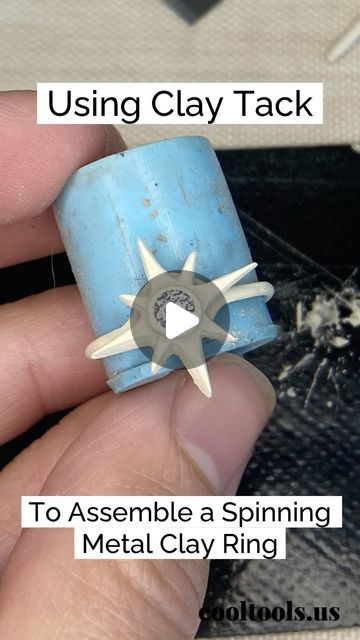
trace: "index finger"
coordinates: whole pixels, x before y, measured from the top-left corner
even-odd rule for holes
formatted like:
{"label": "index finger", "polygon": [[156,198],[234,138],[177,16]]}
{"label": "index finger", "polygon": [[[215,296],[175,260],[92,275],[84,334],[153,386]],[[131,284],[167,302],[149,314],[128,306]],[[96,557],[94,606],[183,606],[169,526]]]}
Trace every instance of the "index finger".
{"label": "index finger", "polygon": [[[36,235],[28,234],[31,245],[30,256],[22,222],[28,225],[30,219],[41,214],[51,205],[72,173],[81,166],[107,155],[123,150],[125,145],[120,135],[114,127],[98,125],[36,125],[36,93],[32,91],[13,91],[0,93],[0,173],[1,177],[0,196],[0,224],[9,225],[3,241],[0,240],[0,255],[2,254],[1,245],[6,240],[6,254],[7,264],[13,263],[15,254],[18,261],[22,261],[22,251],[27,259],[38,257]],[[49,253],[52,245],[57,247],[60,241],[55,227],[47,221],[40,228],[44,228],[49,236]],[[44,255],[44,241],[39,235],[39,245],[40,255]],[[13,252],[7,247],[16,243]],[[16,242],[21,236],[21,243]]]}

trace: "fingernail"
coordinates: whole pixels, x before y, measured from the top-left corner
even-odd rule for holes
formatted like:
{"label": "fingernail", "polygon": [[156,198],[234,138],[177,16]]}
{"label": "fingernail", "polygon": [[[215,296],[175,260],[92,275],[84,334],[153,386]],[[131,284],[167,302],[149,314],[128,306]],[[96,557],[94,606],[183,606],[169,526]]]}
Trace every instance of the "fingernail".
{"label": "fingernail", "polygon": [[273,410],[275,402],[275,394],[271,384],[264,374],[242,358],[233,354],[225,354],[212,360],[208,365],[213,391],[211,399],[205,398],[189,378],[178,392],[174,405],[174,420],[180,445],[217,493],[234,493],[258,437]]}
{"label": "fingernail", "polygon": [[211,362],[218,363],[226,363],[235,365],[242,368],[244,370],[252,377],[259,386],[262,392],[268,408],[269,416],[273,412],[276,401],[276,397],[274,389],[270,381],[263,372],[242,357],[238,355],[230,353],[228,353],[215,357]]}

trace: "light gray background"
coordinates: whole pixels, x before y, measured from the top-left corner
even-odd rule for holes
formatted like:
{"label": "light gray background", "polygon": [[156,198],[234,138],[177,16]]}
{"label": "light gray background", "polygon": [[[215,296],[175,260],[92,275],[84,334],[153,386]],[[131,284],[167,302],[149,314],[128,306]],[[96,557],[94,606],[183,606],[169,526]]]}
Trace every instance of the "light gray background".
{"label": "light gray background", "polygon": [[325,85],[325,125],[297,126],[286,125],[199,126],[133,125],[121,128],[129,146],[148,142],[156,138],[195,133],[206,134],[217,148],[298,145],[360,142],[360,45],[355,46],[339,63],[327,63],[326,55],[332,45],[354,22],[360,13],[359,0],[224,0],[191,27],[161,0],[63,0],[59,2],[52,0],[0,0],[0,89],[36,88],[36,81],[109,82],[134,81],[193,81],[245,82],[268,81],[323,81]]}

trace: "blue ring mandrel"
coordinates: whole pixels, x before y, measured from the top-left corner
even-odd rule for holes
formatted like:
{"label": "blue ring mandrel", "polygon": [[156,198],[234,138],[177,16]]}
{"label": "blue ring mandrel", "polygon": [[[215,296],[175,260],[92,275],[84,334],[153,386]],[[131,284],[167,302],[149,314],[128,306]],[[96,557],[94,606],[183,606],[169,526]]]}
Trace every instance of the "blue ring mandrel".
{"label": "blue ring mandrel", "polygon": [[[130,308],[119,298],[119,294],[136,294],[147,282],[137,243],[141,238],[166,271],[179,271],[192,251],[196,252],[196,272],[212,280],[251,262],[251,255],[233,201],[217,158],[208,140],[197,136],[186,136],[159,141],[112,155],[82,167],[73,174],[55,203],[55,215],[71,265],[96,336],[101,336],[118,328],[126,322],[130,315]],[[232,302],[228,305],[230,334],[236,338],[233,342],[225,342],[219,352],[231,350],[241,354],[262,345],[276,336],[276,327],[272,324],[263,295]],[[130,351],[104,358],[109,385],[114,392],[124,391],[164,376],[171,370],[163,367],[154,375],[151,370],[151,363],[142,350],[135,348]],[[205,357],[210,357],[215,352],[214,341],[206,341],[203,345]],[[253,270],[243,278],[242,283],[257,282],[256,276]],[[216,319],[221,325],[221,309]]]}

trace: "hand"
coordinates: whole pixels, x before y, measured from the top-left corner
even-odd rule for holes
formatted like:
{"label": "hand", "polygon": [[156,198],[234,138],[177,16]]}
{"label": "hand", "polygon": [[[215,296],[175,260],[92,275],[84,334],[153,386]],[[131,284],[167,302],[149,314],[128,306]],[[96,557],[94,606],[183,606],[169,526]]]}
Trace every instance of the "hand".
{"label": "hand", "polygon": [[[118,396],[107,390],[102,363],[90,362],[84,357],[85,346],[94,338],[76,287],[66,286],[2,306],[0,313],[0,340],[2,347],[0,377],[0,442],[6,442],[49,413],[69,407],[76,407],[59,423],[17,457],[0,473],[0,567],[2,574],[0,593],[0,636],[2,640],[46,640],[50,638],[155,639],[189,640],[195,635],[207,581],[208,565],[204,561],[97,560],[81,561],[73,559],[73,532],[69,529],[37,529],[20,531],[20,496],[37,494],[104,495],[206,495],[235,492],[252,448],[274,405],[274,395],[271,385],[263,375],[240,357],[228,355],[213,359],[209,366],[213,388],[213,399],[204,398],[184,371],[175,372],[163,379]],[[50,206],[72,172],[82,165],[124,149],[124,144],[114,127],[90,126],[36,126],[35,94],[31,92],[0,93],[0,213],[1,217],[0,254],[1,267],[63,250]]]}

